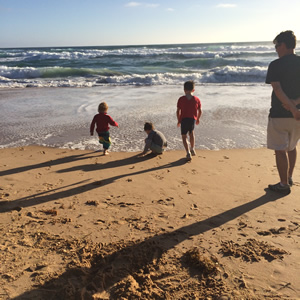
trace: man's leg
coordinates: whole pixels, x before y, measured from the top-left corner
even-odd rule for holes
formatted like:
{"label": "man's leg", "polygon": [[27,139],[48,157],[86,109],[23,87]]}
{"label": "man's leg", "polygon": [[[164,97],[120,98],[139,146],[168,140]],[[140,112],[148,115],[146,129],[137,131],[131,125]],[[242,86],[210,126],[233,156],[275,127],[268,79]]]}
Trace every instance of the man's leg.
{"label": "man's leg", "polygon": [[296,147],[294,150],[288,151],[288,158],[289,164],[288,177],[291,178],[292,178],[293,173],[296,162],[297,156],[297,152]]}
{"label": "man's leg", "polygon": [[286,151],[279,150],[275,150],[276,162],[276,164],[280,179],[280,182],[285,185],[289,184],[288,183],[288,177],[289,163],[287,153]]}

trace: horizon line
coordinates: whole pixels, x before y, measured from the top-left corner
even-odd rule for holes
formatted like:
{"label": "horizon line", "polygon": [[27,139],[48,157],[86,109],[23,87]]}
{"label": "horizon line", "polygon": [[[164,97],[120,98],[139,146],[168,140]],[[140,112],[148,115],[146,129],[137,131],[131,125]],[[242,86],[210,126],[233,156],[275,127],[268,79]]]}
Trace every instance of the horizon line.
{"label": "horizon line", "polygon": [[272,41],[243,41],[241,42],[203,42],[183,43],[156,43],[150,44],[127,44],[97,45],[78,45],[52,46],[26,46],[6,47],[0,47],[0,49],[21,49],[42,48],[78,48],[82,47],[86,48],[93,47],[130,47],[153,46],[174,45],[198,45],[196,44],[202,45],[206,45],[211,44],[209,45],[226,44],[236,44],[257,43],[272,43]]}

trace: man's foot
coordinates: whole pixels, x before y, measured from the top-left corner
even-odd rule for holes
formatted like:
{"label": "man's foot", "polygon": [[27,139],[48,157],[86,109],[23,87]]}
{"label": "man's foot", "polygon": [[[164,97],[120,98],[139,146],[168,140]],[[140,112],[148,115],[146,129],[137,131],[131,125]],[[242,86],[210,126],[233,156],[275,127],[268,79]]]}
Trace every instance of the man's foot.
{"label": "man's foot", "polygon": [[196,156],[196,151],[193,149],[191,149],[191,154],[192,156]]}
{"label": "man's foot", "polygon": [[292,177],[289,177],[288,180],[289,185],[292,186],[293,185],[293,181]]}
{"label": "man's foot", "polygon": [[273,185],[269,185],[268,188],[273,191],[276,192],[283,194],[289,194],[291,192],[290,187],[289,185],[282,185],[279,181],[279,183]]}
{"label": "man's foot", "polygon": [[192,159],[191,154],[189,151],[186,156],[187,161],[191,161]]}

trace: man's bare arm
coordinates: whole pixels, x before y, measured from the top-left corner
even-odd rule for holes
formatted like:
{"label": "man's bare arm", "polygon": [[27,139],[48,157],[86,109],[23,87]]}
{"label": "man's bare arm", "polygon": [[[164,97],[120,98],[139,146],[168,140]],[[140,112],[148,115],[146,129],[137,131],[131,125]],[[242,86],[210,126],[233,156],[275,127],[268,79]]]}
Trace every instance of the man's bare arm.
{"label": "man's bare arm", "polygon": [[284,107],[292,113],[294,118],[298,120],[300,120],[300,111],[297,109],[296,104],[293,100],[289,99],[282,89],[281,86],[280,82],[271,82],[272,87],[277,97],[282,103]]}

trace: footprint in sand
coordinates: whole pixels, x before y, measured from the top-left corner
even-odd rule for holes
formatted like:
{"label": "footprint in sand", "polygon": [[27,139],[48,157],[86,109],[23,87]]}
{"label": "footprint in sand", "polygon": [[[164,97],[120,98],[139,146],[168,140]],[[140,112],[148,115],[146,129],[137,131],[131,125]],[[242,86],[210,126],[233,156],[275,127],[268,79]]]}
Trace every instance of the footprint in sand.
{"label": "footprint in sand", "polygon": [[186,185],[184,186],[188,185],[188,182],[187,182],[183,180],[181,181],[181,185]]}
{"label": "footprint in sand", "polygon": [[231,256],[236,258],[240,258],[245,261],[250,262],[258,262],[263,258],[267,260],[267,261],[271,261],[275,259],[282,259],[284,255],[289,253],[283,249],[276,248],[268,243],[259,241],[255,239],[248,239],[245,243],[241,245],[233,241],[221,241],[221,247],[218,253],[222,253],[225,256]]}
{"label": "footprint in sand", "polygon": [[58,215],[58,211],[55,209],[44,209],[46,210],[41,210],[39,211],[47,215],[56,216]]}
{"label": "footprint in sand", "polygon": [[156,201],[152,201],[152,203],[157,202],[159,204],[167,206],[175,206],[174,199],[173,197],[171,197],[164,199],[160,199]]}
{"label": "footprint in sand", "polygon": [[153,175],[153,177],[159,180],[163,180],[165,178],[163,176],[159,175]]}
{"label": "footprint in sand", "polygon": [[44,185],[46,190],[50,190],[53,189],[53,184],[48,183],[44,183],[43,185],[43,187]]}
{"label": "footprint in sand", "polygon": [[0,192],[0,199],[6,199],[11,195],[9,193],[5,192]]}
{"label": "footprint in sand", "polygon": [[191,210],[198,210],[198,208],[197,204],[193,204],[191,207]]}
{"label": "footprint in sand", "polygon": [[120,202],[117,204],[121,207],[135,206],[135,204],[134,203],[124,202]]}
{"label": "footprint in sand", "polygon": [[96,206],[100,205],[99,204],[99,202],[95,200],[89,200],[85,202],[85,205]]}
{"label": "footprint in sand", "polygon": [[272,235],[270,234],[276,235],[286,232],[286,227],[282,227],[278,228],[272,228],[268,230],[264,231],[259,231],[256,233],[263,236]]}
{"label": "footprint in sand", "polygon": [[185,213],[181,218],[182,219],[187,219],[195,216],[192,214]]}
{"label": "footprint in sand", "polygon": [[247,227],[248,226],[245,222],[241,221],[239,221],[238,225],[238,227],[239,225],[238,230],[242,230],[242,229]]}

